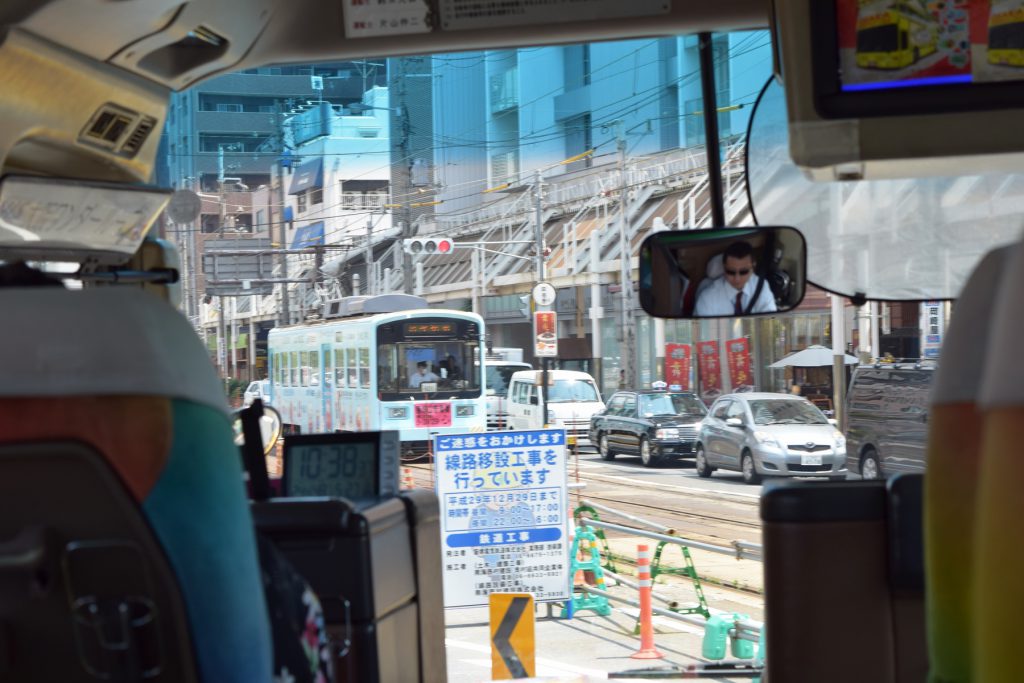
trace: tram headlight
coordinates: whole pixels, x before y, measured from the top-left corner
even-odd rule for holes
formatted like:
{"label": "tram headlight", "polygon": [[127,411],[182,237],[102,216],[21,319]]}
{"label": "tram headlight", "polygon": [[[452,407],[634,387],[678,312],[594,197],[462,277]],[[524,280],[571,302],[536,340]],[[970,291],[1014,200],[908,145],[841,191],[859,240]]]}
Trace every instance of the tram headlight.
{"label": "tram headlight", "polygon": [[388,419],[403,419],[407,418],[408,414],[408,408],[403,406],[398,407],[388,407]]}
{"label": "tram headlight", "polygon": [[456,417],[469,417],[475,415],[475,407],[472,405],[456,405]]}

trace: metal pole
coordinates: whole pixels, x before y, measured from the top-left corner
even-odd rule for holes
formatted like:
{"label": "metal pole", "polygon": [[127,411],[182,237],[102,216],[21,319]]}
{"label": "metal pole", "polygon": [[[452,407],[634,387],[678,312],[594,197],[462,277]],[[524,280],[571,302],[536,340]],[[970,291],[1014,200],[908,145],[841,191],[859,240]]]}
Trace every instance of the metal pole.
{"label": "metal pole", "polygon": [[831,295],[831,321],[833,352],[833,400],[834,416],[837,421],[839,431],[845,431],[845,412],[843,405],[845,394],[845,319],[843,299],[836,295]]}
{"label": "metal pole", "polygon": [[631,258],[632,252],[627,229],[627,202],[628,188],[626,168],[626,143],[621,120],[616,122],[616,131],[619,169],[620,173],[620,194],[618,224],[619,239],[620,283],[620,300],[623,344],[622,361],[627,388],[637,387],[635,362],[634,337],[631,304],[633,290],[631,276]]}
{"label": "metal pole", "polygon": [[250,298],[250,303],[249,336],[249,359],[248,363],[249,369],[249,382],[257,380],[256,365],[256,318],[258,306],[258,296],[252,295]]}
{"label": "metal pole", "polygon": [[372,231],[373,227],[372,216],[367,218],[366,230],[367,238],[365,261],[366,259],[366,291],[368,295],[376,294],[376,283],[372,273],[374,260],[373,247],[373,240]]}
{"label": "metal pole", "polygon": [[[541,170],[536,170],[535,175],[534,189],[535,201],[535,243],[536,255],[535,260],[538,282],[544,282],[546,277],[545,269],[543,217],[542,198],[542,181]],[[542,424],[547,425],[548,384],[549,378],[549,357],[542,358],[541,395]],[[556,322],[555,332],[557,338],[557,323]],[[537,330],[533,331],[536,339]]]}
{"label": "metal pole", "polygon": [[717,103],[714,70],[713,39],[711,33],[698,33],[705,136],[705,143],[711,207],[714,226],[723,228],[726,224],[723,197],[719,132],[717,118]]}

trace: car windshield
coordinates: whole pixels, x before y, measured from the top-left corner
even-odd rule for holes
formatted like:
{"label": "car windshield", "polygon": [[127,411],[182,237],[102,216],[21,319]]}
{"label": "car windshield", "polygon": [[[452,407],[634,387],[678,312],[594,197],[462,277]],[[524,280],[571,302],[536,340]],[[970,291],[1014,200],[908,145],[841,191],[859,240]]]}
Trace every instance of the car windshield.
{"label": "car windshield", "polygon": [[707,413],[704,405],[694,396],[687,394],[647,394],[640,396],[640,414],[645,417],[669,415],[703,416]]}
{"label": "car windshield", "polygon": [[594,402],[599,401],[598,393],[594,383],[588,380],[566,379],[564,380],[556,380],[548,387],[547,398],[548,403],[585,402]]}
{"label": "car windshield", "polygon": [[788,399],[764,399],[749,401],[750,409],[756,425],[803,424],[829,424],[826,418],[820,410],[807,401]]}

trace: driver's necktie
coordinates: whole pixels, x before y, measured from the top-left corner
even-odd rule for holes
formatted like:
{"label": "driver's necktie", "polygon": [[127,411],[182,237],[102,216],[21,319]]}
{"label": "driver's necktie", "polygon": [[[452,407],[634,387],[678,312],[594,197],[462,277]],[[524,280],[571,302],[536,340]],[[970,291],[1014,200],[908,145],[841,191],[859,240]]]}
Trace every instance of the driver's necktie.
{"label": "driver's necktie", "polygon": [[742,297],[743,291],[739,291],[736,296],[734,310],[734,315],[739,316],[743,314],[742,301]]}

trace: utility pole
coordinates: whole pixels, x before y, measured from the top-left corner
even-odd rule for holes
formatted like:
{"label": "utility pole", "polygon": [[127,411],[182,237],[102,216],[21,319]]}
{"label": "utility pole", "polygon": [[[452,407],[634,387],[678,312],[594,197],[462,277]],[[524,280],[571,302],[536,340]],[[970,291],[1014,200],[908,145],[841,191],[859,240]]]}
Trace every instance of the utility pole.
{"label": "utility pole", "polygon": [[[288,248],[287,239],[287,227],[285,219],[286,198],[285,183],[285,168],[284,161],[279,155],[278,160],[279,179],[278,188],[279,224],[280,232],[279,242],[281,250],[279,263],[282,279],[288,281],[288,255],[282,251]],[[282,306],[277,318],[277,326],[289,325],[291,321],[289,299],[288,282],[282,283]],[[276,124],[277,133],[280,137],[281,142],[279,151],[282,156],[285,150],[284,137],[282,103],[278,101],[275,108]],[[273,225],[269,233],[273,236]]]}
{"label": "utility pole", "polygon": [[626,142],[623,130],[623,121],[615,121],[620,179],[620,193],[618,227],[620,247],[620,299],[623,343],[622,356],[623,367],[627,388],[637,387],[635,367],[634,334],[632,323],[631,301],[633,290],[631,275],[631,246],[628,236],[627,223],[628,219],[627,202],[628,188],[626,168]]}
{"label": "utility pole", "polygon": [[[536,170],[534,184],[535,212],[535,264],[538,284],[546,280],[544,248],[543,199],[542,174],[540,170]],[[542,357],[541,389],[542,403],[544,411],[543,424],[547,425],[547,410],[549,371],[550,358]],[[541,310],[541,306],[535,304],[535,310]],[[554,333],[557,338],[557,321]],[[534,328],[534,338],[536,339],[537,332]]]}
{"label": "utility pole", "polygon": [[373,237],[372,233],[373,227],[372,213],[367,219],[366,229],[367,233],[366,255],[365,259],[366,263],[366,288],[368,296],[376,294],[376,280],[373,276],[374,257],[373,250]]}

